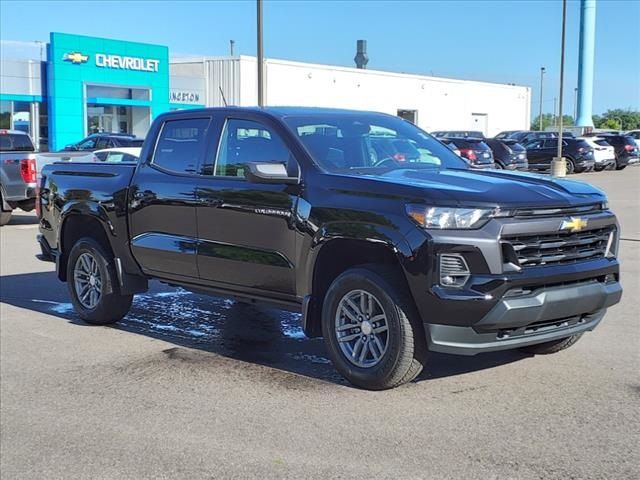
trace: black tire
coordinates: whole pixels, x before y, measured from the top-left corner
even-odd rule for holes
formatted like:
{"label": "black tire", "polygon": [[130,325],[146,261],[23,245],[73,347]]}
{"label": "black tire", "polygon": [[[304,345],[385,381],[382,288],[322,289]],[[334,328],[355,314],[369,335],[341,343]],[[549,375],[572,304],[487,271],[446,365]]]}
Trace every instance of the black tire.
{"label": "black tire", "polygon": [[10,220],[12,215],[12,211],[1,211],[0,214],[0,226],[3,226],[9,223]]}
{"label": "black tire", "polygon": [[495,162],[494,167],[495,169],[504,170],[505,168],[501,163],[497,162]]}
{"label": "black tire", "polygon": [[[106,251],[95,239],[85,237],[78,240],[71,250],[67,265],[67,284],[74,309],[85,322],[94,325],[106,325],[115,323],[122,319],[128,312],[132,303],[133,295],[120,295],[119,283],[112,255]],[[82,292],[77,291],[78,287],[74,274],[78,261],[83,254],[87,254],[95,260],[101,281],[99,291],[100,295],[95,306],[88,308],[79,297]]]}
{"label": "black tire", "polygon": [[616,170],[622,170],[626,168],[628,166],[626,165],[616,165]]}
{"label": "black tire", "polygon": [[596,172],[600,172],[604,170],[605,167],[596,167],[598,166],[594,167],[594,171]]}
{"label": "black tire", "polygon": [[[359,387],[371,390],[380,390],[393,388],[413,380],[422,370],[426,362],[427,351],[426,340],[423,327],[411,298],[405,293],[406,289],[404,278],[393,269],[368,265],[350,269],[340,275],[331,285],[324,301],[322,315],[322,331],[329,355],[335,368],[350,382]],[[337,310],[343,297],[358,289],[374,296],[386,316],[387,327],[386,348],[378,363],[373,366],[364,368],[354,365],[343,352],[338,341],[335,327]]]}
{"label": "black tire", "polygon": [[584,335],[581,333],[558,340],[532,345],[520,348],[519,350],[526,353],[534,355],[543,355],[556,353],[566,349],[573,345]]}

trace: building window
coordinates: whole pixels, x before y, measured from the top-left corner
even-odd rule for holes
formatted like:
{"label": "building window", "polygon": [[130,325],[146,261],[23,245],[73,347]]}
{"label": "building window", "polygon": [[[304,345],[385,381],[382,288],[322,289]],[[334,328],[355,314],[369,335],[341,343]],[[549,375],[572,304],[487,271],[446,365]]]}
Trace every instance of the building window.
{"label": "building window", "polygon": [[39,119],[38,123],[39,127],[39,134],[38,139],[40,152],[45,152],[49,151],[48,144],[49,137],[48,130],[48,106],[46,102],[40,102],[38,112]]}
{"label": "building window", "polygon": [[12,102],[8,101],[0,101],[0,129],[11,129],[11,114]]}

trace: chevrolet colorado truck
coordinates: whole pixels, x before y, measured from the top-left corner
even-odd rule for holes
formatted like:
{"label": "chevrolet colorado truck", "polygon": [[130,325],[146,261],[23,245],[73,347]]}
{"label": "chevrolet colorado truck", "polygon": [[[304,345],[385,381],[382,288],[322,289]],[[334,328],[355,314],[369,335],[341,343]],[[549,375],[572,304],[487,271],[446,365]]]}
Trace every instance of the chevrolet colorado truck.
{"label": "chevrolet colorado truck", "polygon": [[[618,259],[619,227],[603,193],[588,184],[517,172],[473,169],[444,145],[408,121],[384,114],[343,110],[284,108],[217,108],[164,113],[154,121],[137,163],[56,163],[44,168],[40,190],[40,232],[41,258],[55,261],[59,279],[67,282],[71,300],[79,316],[91,325],[116,323],[128,313],[134,294],[146,291],[149,278],[195,291],[276,305],[302,313],[302,325],[307,337],[324,337],[328,354],[337,370],[353,384],[368,389],[389,389],[414,379],[425,366],[428,350],[465,355],[516,348],[532,354],[552,354],[573,345],[584,332],[595,329],[608,308],[621,299]],[[420,155],[397,156],[374,147],[383,138],[411,143]]]}

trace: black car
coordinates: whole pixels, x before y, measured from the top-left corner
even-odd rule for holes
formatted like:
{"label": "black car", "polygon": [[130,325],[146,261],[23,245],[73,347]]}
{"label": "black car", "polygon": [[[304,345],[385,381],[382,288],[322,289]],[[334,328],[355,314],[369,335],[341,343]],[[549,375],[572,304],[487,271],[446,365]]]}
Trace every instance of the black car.
{"label": "black car", "polygon": [[92,134],[78,142],[74,144],[66,145],[63,151],[94,151],[108,148],[125,147],[141,147],[144,140],[133,135],[112,133],[99,133],[97,134]]}
{"label": "black car", "polygon": [[435,137],[448,143],[456,146],[460,153],[460,156],[468,160],[472,168],[495,168],[495,165],[492,150],[483,140],[484,138],[482,132],[467,132],[476,135],[464,137],[457,132],[438,131],[440,132],[431,132]]}
{"label": "black car", "polygon": [[517,170],[528,171],[528,159],[526,149],[519,143],[515,140],[511,139],[485,139],[484,141],[493,151],[496,168],[512,170]]}
{"label": "black car", "polygon": [[472,138],[480,138],[492,151],[494,159],[495,168],[502,169],[528,171],[528,166],[526,149],[514,139],[505,138],[499,139],[492,139],[486,138],[482,132],[478,131],[441,131],[433,133],[438,138],[454,139],[461,138],[465,139]]}
{"label": "black car", "polygon": [[636,163],[640,161],[640,152],[634,138],[630,135],[612,134],[600,134],[599,136],[603,139],[615,149],[616,165],[616,170],[623,170],[627,165]]}
{"label": "black car", "polygon": [[[183,110],[159,115],[154,121],[137,162],[58,163],[44,167],[41,174],[39,204],[41,259],[55,261],[56,276],[66,283],[77,315],[87,323],[101,325],[117,323],[130,309],[134,294],[147,291],[150,278],[198,292],[281,306],[300,313],[303,331],[310,337],[324,336],[327,353],[338,370],[355,385],[376,390],[394,387],[413,380],[427,363],[427,350],[466,355],[518,348],[530,354],[551,354],[567,348],[600,323],[608,307],[618,303],[622,295],[618,262],[619,230],[604,193],[585,183],[498,170],[477,171],[424,131],[396,116],[347,110],[272,107]],[[379,134],[416,146],[422,157],[416,162],[372,155],[371,143]]]}
{"label": "black car", "polygon": [[[563,156],[566,160],[567,164],[567,173],[570,174],[593,170],[595,166],[595,159],[593,153],[593,148],[584,140],[567,137],[563,139]],[[551,161],[557,156],[558,138],[540,138],[533,139],[524,144],[527,151],[529,166],[529,170],[548,171],[551,169]]]}

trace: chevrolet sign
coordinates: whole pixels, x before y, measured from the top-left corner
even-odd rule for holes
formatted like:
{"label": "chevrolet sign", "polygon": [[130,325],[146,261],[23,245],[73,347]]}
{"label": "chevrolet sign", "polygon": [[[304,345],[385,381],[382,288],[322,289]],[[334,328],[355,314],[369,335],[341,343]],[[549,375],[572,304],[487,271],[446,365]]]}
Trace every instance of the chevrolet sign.
{"label": "chevrolet sign", "polygon": [[97,53],[95,56],[95,62],[97,67],[129,70],[151,72],[158,72],[159,60],[115,55],[109,54]]}

